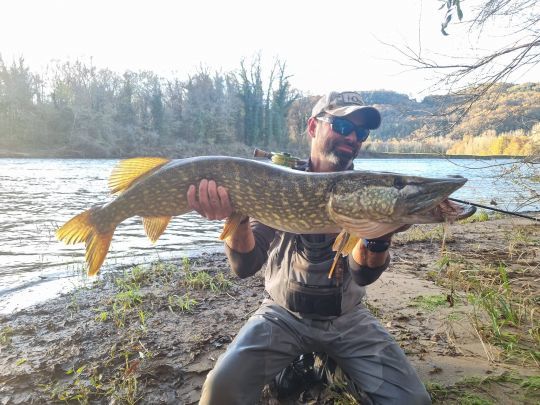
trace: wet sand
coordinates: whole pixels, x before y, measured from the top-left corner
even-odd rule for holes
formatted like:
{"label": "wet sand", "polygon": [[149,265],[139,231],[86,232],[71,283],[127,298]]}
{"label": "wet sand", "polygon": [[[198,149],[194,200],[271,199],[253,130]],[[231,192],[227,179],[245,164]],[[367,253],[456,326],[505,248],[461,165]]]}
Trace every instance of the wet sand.
{"label": "wet sand", "polygon": [[[90,289],[81,289],[28,309],[0,317],[0,404],[75,403],[101,403],[188,404],[197,403],[204,378],[239,329],[263,300],[263,278],[261,273],[244,281],[231,276],[224,254],[215,253],[202,256],[189,262],[155,263],[151,269],[139,269],[130,275],[106,276]],[[474,322],[479,310],[467,297],[473,293],[473,284],[465,282],[462,275],[477,271],[484,283],[496,283],[485,267],[504,265],[514,294],[535,297],[540,295],[540,227],[531,221],[505,218],[483,222],[451,225],[447,230],[443,247],[440,226],[416,226],[396,238],[392,251],[392,265],[379,280],[368,288],[367,304],[404,349],[434,396],[434,403],[460,403],[464,392],[500,404],[537,403],[540,399],[539,387],[527,388],[521,383],[531,376],[539,376],[539,367],[534,359],[507,354],[490,340],[487,327]],[[304,393],[302,402],[291,398],[287,403],[333,403],[327,394]],[[483,383],[465,384],[468,377],[478,377]],[[276,402],[267,398],[264,403]]]}

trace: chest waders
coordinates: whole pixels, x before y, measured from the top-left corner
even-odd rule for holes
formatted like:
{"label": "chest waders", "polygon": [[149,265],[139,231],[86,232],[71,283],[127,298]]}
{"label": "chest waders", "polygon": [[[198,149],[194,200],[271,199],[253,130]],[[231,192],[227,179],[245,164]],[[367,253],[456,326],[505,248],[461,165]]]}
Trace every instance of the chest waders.
{"label": "chest waders", "polygon": [[[276,376],[270,386],[271,393],[280,400],[285,399],[309,390],[318,385],[326,385],[331,386],[335,389],[353,396],[359,403],[368,405],[372,403],[368,396],[356,387],[352,380],[337,364],[334,360],[325,353],[319,352],[304,353],[295,359]],[[286,295],[285,304],[291,310],[297,312],[306,312],[305,308],[309,308],[314,312],[329,316],[339,316],[341,307],[342,291],[338,294],[324,294],[324,291],[320,291],[321,295],[317,301],[304,300],[302,292],[302,285],[297,285],[290,289],[290,282]],[[307,170],[309,163],[286,153],[271,153],[256,149],[253,156],[269,159],[276,164],[299,170]],[[317,261],[322,258],[309,257],[311,252],[316,255],[317,250],[312,250],[315,246],[306,247],[307,242],[300,236],[295,239],[295,251],[299,250],[308,256],[307,259],[313,259]],[[346,271],[346,264],[342,257],[338,263],[334,277],[335,282],[333,289],[342,287],[344,271]],[[331,313],[320,313],[321,308],[324,312],[329,310]],[[299,241],[302,246],[297,246]]]}

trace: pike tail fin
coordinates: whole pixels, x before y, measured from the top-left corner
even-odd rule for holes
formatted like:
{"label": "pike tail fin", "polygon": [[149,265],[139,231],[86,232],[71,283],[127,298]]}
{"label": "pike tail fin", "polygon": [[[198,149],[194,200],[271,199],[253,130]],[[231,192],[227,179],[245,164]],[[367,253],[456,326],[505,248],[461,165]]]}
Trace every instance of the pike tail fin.
{"label": "pike tail fin", "polygon": [[100,233],[96,227],[92,222],[92,213],[101,207],[94,207],[76,216],[67,222],[56,231],[57,238],[67,244],[73,244],[85,242],[86,248],[86,260],[88,267],[88,275],[93,276],[98,272],[108,252],[114,231],[114,227],[110,232]]}

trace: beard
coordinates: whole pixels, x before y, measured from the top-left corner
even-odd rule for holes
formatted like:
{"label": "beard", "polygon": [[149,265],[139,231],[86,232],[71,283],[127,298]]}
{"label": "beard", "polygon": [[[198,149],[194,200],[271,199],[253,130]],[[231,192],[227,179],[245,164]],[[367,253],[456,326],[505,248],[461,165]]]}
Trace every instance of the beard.
{"label": "beard", "polygon": [[333,165],[336,171],[337,171],[346,169],[357,156],[359,151],[359,145],[355,144],[353,145],[343,140],[335,141],[331,139],[326,139],[326,141],[323,145],[322,150],[322,154],[326,160]]}

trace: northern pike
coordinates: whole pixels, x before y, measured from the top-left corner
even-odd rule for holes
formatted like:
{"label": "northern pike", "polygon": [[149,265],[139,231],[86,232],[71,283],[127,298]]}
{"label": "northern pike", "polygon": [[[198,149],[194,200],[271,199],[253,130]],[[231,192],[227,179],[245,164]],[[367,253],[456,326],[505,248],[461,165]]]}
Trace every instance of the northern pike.
{"label": "northern pike", "polygon": [[187,187],[204,179],[213,180],[219,185],[227,188],[234,212],[226,222],[220,238],[225,239],[233,233],[241,220],[248,216],[278,230],[300,234],[339,233],[357,238],[376,238],[398,229],[406,224],[431,223],[450,221],[470,216],[475,208],[450,203],[445,199],[467,181],[463,177],[429,178],[383,172],[361,171],[357,170],[325,173],[300,171],[261,161],[231,157],[216,156],[171,160],[163,158],[136,158],[120,161],[113,171],[109,180],[109,187],[117,197],[109,203],[94,207],[74,217],[56,231],[58,239],[68,244],[85,242],[89,276],[98,272],[106,256],[116,227],[127,218],[134,216],[142,217],[144,228],[150,240],[155,243],[165,230],[171,218],[192,211],[187,202]]}

